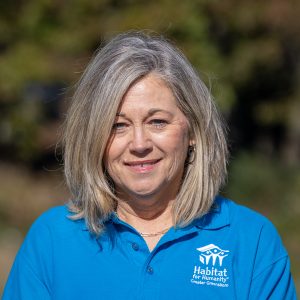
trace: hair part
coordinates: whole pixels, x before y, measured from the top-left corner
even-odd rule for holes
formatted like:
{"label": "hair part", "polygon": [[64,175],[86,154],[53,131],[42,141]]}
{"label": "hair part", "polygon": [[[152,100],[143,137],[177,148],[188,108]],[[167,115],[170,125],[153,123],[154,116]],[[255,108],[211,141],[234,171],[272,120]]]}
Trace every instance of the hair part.
{"label": "hair part", "polygon": [[64,168],[66,181],[72,195],[70,208],[73,213],[72,219],[84,219],[91,233],[101,234],[105,222],[116,208],[118,199],[115,194],[113,185],[105,169],[103,161],[106,148],[119,106],[125,94],[133,83],[151,73],[162,79],[173,92],[179,107],[188,119],[191,136],[195,142],[195,149],[193,153],[193,163],[187,163],[179,192],[173,207],[173,219],[175,226],[184,226],[207,213],[213,204],[214,199],[225,179],[228,153],[224,127],[223,123],[209,91],[185,56],[173,45],[160,36],[151,36],[141,32],[129,32],[115,37],[100,50],[96,54],[87,67],[78,83],[65,121],[62,141],[64,152]]}

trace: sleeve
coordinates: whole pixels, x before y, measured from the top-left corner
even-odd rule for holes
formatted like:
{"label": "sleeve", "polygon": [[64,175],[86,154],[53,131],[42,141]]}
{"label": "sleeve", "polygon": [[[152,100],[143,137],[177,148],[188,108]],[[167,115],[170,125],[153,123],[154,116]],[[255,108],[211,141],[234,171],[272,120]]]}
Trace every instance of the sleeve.
{"label": "sleeve", "polygon": [[296,300],[296,292],[290,270],[290,261],[287,253],[274,226],[268,221],[263,227],[261,231],[260,241],[258,246],[252,279],[249,299],[253,299],[283,300]]}
{"label": "sleeve", "polygon": [[50,273],[52,256],[51,238],[50,231],[46,225],[42,221],[38,219],[33,225],[27,235],[17,255],[9,275],[3,294],[3,300],[16,300],[41,299],[46,300],[51,299],[51,271]]}
{"label": "sleeve", "polygon": [[291,275],[290,270],[289,258],[287,256],[280,259],[267,267],[260,273],[255,276],[252,281],[250,296],[249,298],[252,299],[287,300],[297,300],[296,296],[295,289]]}

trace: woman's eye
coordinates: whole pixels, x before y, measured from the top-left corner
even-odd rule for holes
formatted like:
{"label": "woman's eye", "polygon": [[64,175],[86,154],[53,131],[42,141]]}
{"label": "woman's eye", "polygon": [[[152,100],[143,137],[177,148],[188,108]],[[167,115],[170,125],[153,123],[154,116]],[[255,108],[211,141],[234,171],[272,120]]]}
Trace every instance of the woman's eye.
{"label": "woman's eye", "polygon": [[119,122],[114,124],[113,125],[112,130],[115,131],[121,131],[125,129],[127,125],[126,124],[126,123]]}
{"label": "woman's eye", "polygon": [[165,120],[159,119],[154,119],[150,121],[150,124],[156,128],[160,128],[159,129],[164,127],[169,123]]}

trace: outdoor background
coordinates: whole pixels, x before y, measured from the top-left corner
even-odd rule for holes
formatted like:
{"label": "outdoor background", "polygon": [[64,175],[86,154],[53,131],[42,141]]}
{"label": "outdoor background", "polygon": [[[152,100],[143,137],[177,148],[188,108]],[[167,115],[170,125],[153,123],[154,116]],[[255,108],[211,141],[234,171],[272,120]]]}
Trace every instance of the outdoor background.
{"label": "outdoor background", "polygon": [[1,0],[0,5],[0,234],[0,294],[17,250],[32,221],[43,211],[52,206],[64,203],[69,197],[63,180],[60,147],[56,147],[60,128],[75,83],[79,78],[87,63],[102,41],[122,31],[148,29],[162,34],[174,41],[183,51],[199,71],[204,81],[209,85],[218,104],[228,123],[231,155],[228,183],[221,192],[226,196],[257,210],[269,218],[277,227],[291,258],[293,275],[299,291],[300,282],[300,99],[300,1],[296,0],[202,0],[85,0]]}

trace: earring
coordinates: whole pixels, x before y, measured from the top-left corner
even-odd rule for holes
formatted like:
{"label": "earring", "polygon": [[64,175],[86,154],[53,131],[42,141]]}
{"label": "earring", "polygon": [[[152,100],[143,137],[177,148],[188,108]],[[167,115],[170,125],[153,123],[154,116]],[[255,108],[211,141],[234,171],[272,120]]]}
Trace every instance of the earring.
{"label": "earring", "polygon": [[196,147],[194,143],[192,146],[191,144],[188,148],[187,162],[188,164],[192,164],[194,161],[195,157],[195,153]]}
{"label": "earring", "polygon": [[188,154],[192,154],[195,150],[196,148],[194,143],[192,146],[191,144],[188,148]]}

